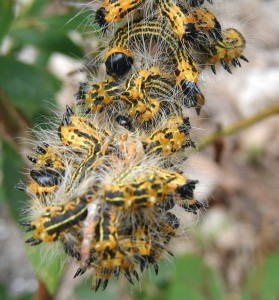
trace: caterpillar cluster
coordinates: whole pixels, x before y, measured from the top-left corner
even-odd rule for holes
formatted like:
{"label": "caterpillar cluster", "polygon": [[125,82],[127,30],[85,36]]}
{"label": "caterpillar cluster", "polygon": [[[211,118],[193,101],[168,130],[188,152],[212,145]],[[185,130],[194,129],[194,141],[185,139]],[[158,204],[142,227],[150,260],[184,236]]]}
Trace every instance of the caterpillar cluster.
{"label": "caterpillar cluster", "polygon": [[[191,127],[186,112],[193,106],[198,114],[204,102],[204,97],[198,85],[199,74],[209,65],[215,74],[215,65],[220,62],[227,71],[231,72],[229,64],[240,66],[239,58],[248,61],[243,55],[245,40],[241,33],[232,28],[223,30],[215,15],[203,6],[205,1],[195,0],[180,2],[172,0],[156,0],[151,3],[144,0],[105,0],[95,14],[95,20],[106,35],[112,23],[120,22],[110,41],[105,48],[103,61],[106,67],[107,76],[102,82],[81,82],[73,104],[67,107],[60,124],[56,129],[54,142],[51,138],[37,148],[35,156],[27,156],[32,164],[29,183],[19,183],[18,188],[31,194],[30,221],[20,222],[32,235],[26,242],[31,245],[50,242],[62,242],[66,254],[81,263],[74,277],[93,269],[96,291],[102,283],[105,290],[110,278],[122,274],[133,284],[133,277],[139,280],[139,272],[153,265],[157,274],[159,258],[166,253],[171,253],[168,248],[171,238],[176,236],[180,223],[174,209],[181,209],[188,213],[196,213],[206,205],[194,199],[195,180],[186,178],[179,167],[185,159],[184,149],[195,145],[190,136]],[[148,61],[144,59],[144,55],[153,56],[155,51],[160,52],[162,59]],[[145,46],[143,56],[137,55],[138,45]],[[134,21],[126,19],[127,15],[133,15]]]}

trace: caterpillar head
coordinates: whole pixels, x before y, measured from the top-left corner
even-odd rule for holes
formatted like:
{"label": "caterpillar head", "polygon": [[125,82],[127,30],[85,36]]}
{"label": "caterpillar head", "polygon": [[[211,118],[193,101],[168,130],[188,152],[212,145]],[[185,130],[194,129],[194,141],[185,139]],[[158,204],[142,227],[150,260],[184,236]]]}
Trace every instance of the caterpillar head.
{"label": "caterpillar head", "polygon": [[131,68],[132,65],[134,60],[132,54],[129,50],[123,48],[117,47],[115,47],[106,53],[105,60],[106,71],[108,75],[115,77],[121,77],[128,73]]}

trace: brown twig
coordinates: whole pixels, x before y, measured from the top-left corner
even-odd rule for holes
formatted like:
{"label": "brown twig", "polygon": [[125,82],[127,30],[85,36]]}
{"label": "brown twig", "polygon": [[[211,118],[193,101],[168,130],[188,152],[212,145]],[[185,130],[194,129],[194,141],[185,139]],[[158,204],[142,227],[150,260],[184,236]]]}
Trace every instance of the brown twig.
{"label": "brown twig", "polygon": [[16,108],[11,102],[5,92],[0,88],[0,136],[7,140],[10,144],[14,146],[15,149],[19,149],[19,145],[16,142],[15,138],[19,136],[23,136],[26,132],[27,124],[27,120],[20,111],[16,109]]}
{"label": "brown twig", "polygon": [[52,300],[53,298],[49,293],[44,283],[38,279],[38,288],[34,296],[34,300]]}

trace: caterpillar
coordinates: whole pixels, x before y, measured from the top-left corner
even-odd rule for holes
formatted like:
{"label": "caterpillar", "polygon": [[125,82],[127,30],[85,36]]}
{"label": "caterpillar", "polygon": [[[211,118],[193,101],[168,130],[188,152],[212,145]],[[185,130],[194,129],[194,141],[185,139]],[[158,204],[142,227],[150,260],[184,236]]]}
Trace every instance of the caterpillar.
{"label": "caterpillar", "polygon": [[118,22],[122,20],[125,16],[127,16],[136,10],[141,8],[144,4],[145,0],[134,0],[122,1],[124,0],[113,1],[105,0],[102,5],[96,12],[95,18],[95,22],[100,26],[103,31],[104,32],[105,32],[108,25],[112,22]]}
{"label": "caterpillar", "polygon": [[46,194],[54,192],[58,189],[59,184],[60,184],[65,172],[65,165],[63,161],[60,156],[58,156],[53,147],[50,146],[46,143],[44,143],[43,147],[37,145],[36,151],[37,155],[35,158],[31,156],[27,155],[28,160],[32,162],[33,166],[29,174],[32,180],[28,183],[21,182],[15,187],[21,191],[25,191],[29,194],[35,194],[43,201]]}
{"label": "caterpillar", "polygon": [[212,45],[205,49],[207,55],[206,62],[210,65],[213,72],[216,73],[215,64],[220,62],[224,69],[230,73],[232,73],[228,63],[232,63],[234,67],[241,66],[239,58],[248,63],[248,59],[242,54],[244,50],[246,42],[244,36],[240,32],[233,28],[228,28],[222,32],[222,40],[214,42]]}
{"label": "caterpillar", "polygon": [[[207,9],[205,8],[197,8],[192,11],[192,14],[195,19],[196,25],[198,28],[198,33],[197,40],[196,40],[198,44],[203,43],[209,38],[213,39],[214,40],[222,41],[221,26],[214,14]],[[209,37],[206,37],[208,33]]]}
{"label": "caterpillar", "polygon": [[[77,105],[82,105],[86,114],[90,112],[102,112],[106,106],[122,102],[128,104],[127,114],[131,117],[135,117],[139,124],[143,124],[145,128],[149,127],[150,123],[159,112],[167,114],[170,112],[175,103],[169,103],[163,99],[170,98],[174,92],[173,83],[167,74],[162,72],[162,70],[158,67],[154,66],[150,68],[141,70],[131,75],[123,85],[120,84],[111,79],[105,81],[98,84],[81,84],[79,93],[76,95],[77,99]],[[156,94],[156,98],[152,96]],[[177,105],[175,109],[179,109]]]}
{"label": "caterpillar", "polygon": [[[138,123],[143,124],[148,127],[148,124],[153,120],[160,110],[166,114],[170,112],[171,107],[167,105],[167,103],[163,101],[162,97],[170,97],[173,93],[173,87],[170,80],[169,81],[168,75],[163,73],[158,67],[150,67],[152,68],[142,70],[132,75],[126,82],[124,91],[120,94],[120,99],[125,102],[129,105],[128,113],[132,118],[133,116],[140,122]],[[152,97],[152,95],[156,95],[156,98]]]}
{"label": "caterpillar", "polygon": [[32,245],[36,245],[42,242],[48,242],[53,241],[59,238],[61,234],[65,233],[69,228],[78,224],[80,220],[82,220],[86,217],[87,213],[87,209],[86,204],[88,200],[84,197],[79,197],[63,205],[60,205],[45,207],[45,213],[39,218],[28,223],[23,223],[21,224],[28,227],[26,232],[33,231],[33,235],[30,239],[26,240],[26,243],[30,243]]}
{"label": "caterpillar", "polygon": [[[181,221],[176,214],[176,209],[195,215],[207,208],[207,204],[197,200],[194,192],[198,181],[184,175],[179,165],[186,159],[183,149],[196,146],[190,135],[191,127],[187,109],[194,107],[199,114],[205,98],[198,85],[201,72],[209,65],[214,72],[216,64],[221,63],[226,70],[230,72],[229,63],[240,67],[240,59],[248,61],[243,55],[245,40],[241,33],[231,27],[223,31],[215,14],[203,7],[205,0],[190,0],[182,3],[171,0],[159,0],[152,2],[152,14],[143,0],[105,0],[96,11],[95,19],[104,34],[111,23],[118,22],[116,31],[110,30],[110,42],[104,46],[104,60],[106,75],[103,81],[93,80],[81,83],[75,97],[75,103],[67,106],[55,131],[57,142],[49,141],[36,149],[37,156],[27,156],[31,162],[28,183],[19,183],[18,188],[27,192],[32,199],[26,213],[30,212],[29,220],[20,223],[30,235],[26,241],[29,245],[34,246],[44,243],[61,243],[66,255],[75,259],[80,265],[73,277],[81,276],[88,270],[93,270],[93,286],[96,292],[101,286],[105,289],[112,277],[124,276],[132,284],[140,279],[140,273],[152,265],[156,274],[159,270],[159,262],[163,254],[172,255],[169,247],[171,239],[177,236]],[[160,52],[163,60],[145,59],[153,56],[156,51]],[[131,22],[125,17],[133,14],[135,20]],[[145,50],[137,57],[141,47]]]}
{"label": "caterpillar", "polygon": [[165,18],[169,23],[174,33],[181,39],[187,42],[195,40],[198,30],[197,24],[194,16],[188,12],[185,8],[174,1],[170,0],[158,0],[158,5],[162,18]]}
{"label": "caterpillar", "polygon": [[86,83],[80,84],[80,88],[78,93],[76,95],[76,101],[77,105],[80,105],[86,107],[85,113],[93,112],[102,112],[106,105],[113,103],[115,101],[119,100],[119,95],[122,90],[118,83],[111,79],[107,80],[98,84],[94,84],[90,85]]}
{"label": "caterpillar", "polygon": [[105,62],[107,73],[109,76],[119,77],[123,76],[130,70],[134,60],[132,53],[128,48],[132,47],[135,42],[143,37],[147,39],[158,39],[164,43],[166,55],[168,56],[173,63],[174,69],[174,75],[176,83],[187,98],[188,98],[187,107],[195,106],[199,109],[204,103],[204,97],[197,85],[198,77],[198,68],[181,43],[177,36],[165,27],[163,32],[161,28],[166,26],[165,22],[154,19],[149,20],[142,20],[136,21],[131,25],[124,26],[116,31],[114,38],[109,44],[109,48],[105,54]]}
{"label": "caterpillar", "polygon": [[164,155],[169,155],[177,151],[190,146],[194,147],[196,145],[191,140],[189,134],[191,127],[188,118],[172,117],[167,122],[167,124],[160,129],[155,131],[143,141],[143,146],[147,154],[151,154],[160,152]]}

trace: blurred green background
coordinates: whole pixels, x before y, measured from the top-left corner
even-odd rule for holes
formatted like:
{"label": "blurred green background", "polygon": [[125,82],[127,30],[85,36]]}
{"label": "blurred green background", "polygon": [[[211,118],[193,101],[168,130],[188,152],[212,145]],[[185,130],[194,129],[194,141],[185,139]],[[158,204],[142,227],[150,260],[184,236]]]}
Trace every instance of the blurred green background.
{"label": "blurred green background", "polygon": [[[164,299],[168,300],[189,299],[205,300],[210,299],[279,299],[279,222],[277,216],[279,199],[278,174],[279,168],[278,115],[241,134],[221,141],[223,158],[217,157],[220,150],[216,144],[189,159],[189,175],[200,180],[201,188],[198,192],[199,200],[210,201],[210,208],[197,218],[190,216],[185,222],[186,237],[174,241],[172,248],[176,256],[171,260],[162,260],[158,277],[152,269],[142,276],[142,281],[131,288],[125,280],[110,282],[106,291],[95,293],[90,289],[91,277],[72,279],[76,267],[70,262],[63,263],[64,258],[58,255],[50,258],[49,263],[42,265],[39,248],[25,247],[22,230],[18,225],[21,210],[28,200],[27,195],[14,188],[28,170],[25,154],[33,150],[27,139],[33,136],[29,129],[39,124],[44,124],[53,118],[55,110],[62,111],[66,103],[71,103],[79,81],[85,80],[87,70],[93,71],[92,60],[97,43],[90,6],[83,6],[77,1],[26,0],[22,1],[0,0],[0,184],[0,299],[107,299]],[[278,27],[271,25],[277,6],[276,1],[258,1],[252,4],[248,1],[231,1],[230,6],[225,5],[224,18],[228,18],[232,7],[239,23],[246,23],[247,36],[256,35],[248,54],[251,63],[231,76],[220,70],[220,77],[213,78],[219,86],[224,83],[224,89],[221,93],[211,80],[206,94],[208,108],[203,111],[200,117],[192,116],[194,128],[205,128],[205,132],[193,129],[197,139],[215,130],[220,124],[226,126],[226,119],[230,123],[246,116],[250,111],[243,112],[237,105],[237,91],[244,86],[253,90],[256,85],[254,79],[258,71],[268,78],[266,85],[273,83],[271,73],[278,82],[279,58]],[[279,92],[275,82],[271,96],[266,97],[266,89],[258,96],[272,103],[279,100]],[[266,24],[269,35],[262,40],[259,24]],[[231,89],[225,84],[238,85],[232,94],[224,94]],[[271,103],[263,102],[259,110]],[[241,85],[234,78],[243,78]],[[216,2],[217,12],[222,11]],[[247,102],[249,109],[254,105]]]}

